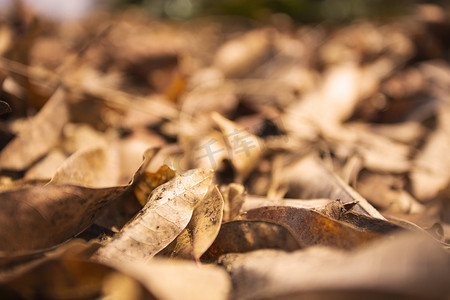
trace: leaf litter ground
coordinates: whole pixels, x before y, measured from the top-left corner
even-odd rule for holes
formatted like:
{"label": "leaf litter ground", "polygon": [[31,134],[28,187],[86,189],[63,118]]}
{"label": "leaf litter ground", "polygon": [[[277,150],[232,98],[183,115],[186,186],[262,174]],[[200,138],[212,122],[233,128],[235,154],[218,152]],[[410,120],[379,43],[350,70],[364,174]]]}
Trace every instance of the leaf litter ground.
{"label": "leaf litter ground", "polygon": [[447,299],[450,295],[450,159],[450,83],[449,44],[445,34],[450,28],[448,9],[434,5],[418,5],[412,14],[387,21],[357,21],[344,25],[298,25],[286,16],[275,15],[263,25],[233,18],[191,20],[183,23],[152,20],[133,8],[116,14],[96,13],[76,22],[56,22],[32,12],[29,8],[19,5],[0,21],[0,144],[0,297],[15,299],[240,299],[343,298]]}

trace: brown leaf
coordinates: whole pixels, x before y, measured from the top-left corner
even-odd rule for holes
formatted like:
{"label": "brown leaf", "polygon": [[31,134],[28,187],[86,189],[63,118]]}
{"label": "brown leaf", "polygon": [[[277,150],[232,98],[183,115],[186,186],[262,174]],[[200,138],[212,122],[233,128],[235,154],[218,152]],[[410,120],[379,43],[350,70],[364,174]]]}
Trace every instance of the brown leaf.
{"label": "brown leaf", "polygon": [[85,148],[76,152],[67,159],[64,162],[55,173],[49,184],[66,184],[77,185],[85,187],[98,188],[111,187],[117,185],[119,176],[117,167],[118,163],[117,152],[111,147],[95,147],[91,148]]}
{"label": "brown leaf", "polygon": [[288,198],[280,199],[272,199],[251,195],[247,195],[243,204],[241,211],[245,212],[254,209],[262,207],[273,206],[285,206],[308,209],[321,208],[327,205],[332,200],[328,199],[292,199]]}
{"label": "brown leaf", "polygon": [[0,251],[7,252],[23,252],[51,247],[63,242],[81,232],[93,223],[94,219],[105,205],[114,200],[119,198],[128,190],[128,186],[102,189],[92,189],[79,186],[63,185],[47,185],[8,191],[0,193]]}
{"label": "brown leaf", "polygon": [[224,222],[234,220],[239,214],[242,207],[246,200],[245,193],[245,188],[242,184],[232,183],[221,187],[221,191],[224,198],[224,213],[223,220]]}
{"label": "brown leaf", "polygon": [[291,197],[307,199],[310,198],[317,198],[340,199],[344,204],[350,202],[357,201],[358,203],[355,210],[383,220],[384,217],[366,200],[334,173],[324,166],[323,162],[315,155],[308,155],[287,166],[283,175],[284,181],[289,187],[288,195]]}
{"label": "brown leaf", "polygon": [[119,261],[140,260],[148,260],[165,247],[177,237],[187,225],[191,218],[193,209],[204,197],[213,179],[214,174],[212,170],[204,169],[194,169],[176,177],[155,189],[151,195],[149,200],[145,206],[135,218],[128,223],[113,239],[97,252],[97,259],[107,261],[115,260]]}
{"label": "brown leaf", "polygon": [[350,224],[362,230],[366,231],[375,232],[383,234],[391,232],[395,230],[399,230],[402,228],[395,224],[390,222],[389,221],[371,217],[357,212],[352,211],[353,207],[358,203],[356,202],[343,204],[341,200],[336,200],[328,203],[325,207],[320,209],[315,210],[326,216],[334,219],[340,221]]}
{"label": "brown leaf", "polygon": [[45,261],[24,273],[4,281],[0,283],[0,292],[3,297],[14,299],[92,299],[97,298],[101,295],[106,296],[116,296],[120,294],[126,298],[135,300],[142,299],[154,299],[141,283],[136,280],[121,273],[116,272],[113,268],[93,262],[75,258],[62,257]]}
{"label": "brown leaf", "polygon": [[136,185],[134,192],[135,195],[140,204],[143,206],[147,203],[149,196],[154,189],[160,185],[165,183],[175,177],[176,172],[170,168],[166,165],[162,165],[156,173],[144,172],[143,176]]}
{"label": "brown leaf", "polygon": [[282,249],[286,251],[292,251],[300,248],[303,246],[288,229],[283,226],[274,223],[263,221],[256,221],[239,220],[228,222],[223,224],[216,239],[209,249],[202,257],[202,259],[209,260],[226,253],[236,252],[240,253],[252,251],[260,249]]}
{"label": "brown leaf", "polygon": [[211,114],[212,118],[219,127],[227,144],[229,158],[238,173],[238,177],[237,181],[243,181],[258,163],[263,151],[261,139],[250,133],[245,129],[215,112]]}
{"label": "brown leaf", "polygon": [[285,226],[291,230],[304,246],[322,245],[345,249],[350,249],[364,244],[376,238],[381,237],[380,234],[372,232],[365,232],[345,223],[334,220],[314,211],[300,208],[272,206],[273,207],[264,207],[251,210],[246,213],[245,218],[249,220],[262,220],[276,223]]}
{"label": "brown leaf", "polygon": [[146,153],[146,158],[135,174],[133,180],[129,185],[98,189],[72,185],[56,185],[50,184],[43,186],[34,186],[21,188],[0,193],[0,250],[6,253],[13,252],[26,252],[48,248],[65,241],[78,234],[93,224],[94,220],[102,211],[105,206],[126,196],[148,164],[153,153],[153,149],[149,149]]}
{"label": "brown leaf", "polygon": [[9,144],[4,148],[0,154],[0,169],[23,170],[30,166],[34,162],[49,151],[57,142],[63,127],[68,121],[69,115],[66,103],[66,92],[62,89],[58,89],[48,101],[38,114],[30,120],[27,124]]}
{"label": "brown leaf", "polygon": [[213,299],[224,300],[228,299],[231,287],[230,278],[222,268],[216,266],[208,265],[200,266],[193,262],[178,260],[171,260],[156,258],[144,264],[135,262],[128,262],[125,264],[114,264],[115,267],[122,272],[138,280],[154,295],[155,299],[166,299],[170,300],[185,299],[193,300],[202,299]]}
{"label": "brown leaf", "polygon": [[234,290],[233,297],[237,299],[331,299],[381,299],[445,299],[450,292],[448,281],[450,274],[450,259],[448,254],[433,241],[422,235],[404,233],[391,238],[382,239],[354,252],[344,252],[322,247],[313,247],[289,253],[271,250],[262,250],[245,254],[227,254],[220,258],[219,262],[231,274]]}
{"label": "brown leaf", "polygon": [[217,186],[210,190],[197,206],[194,210],[190,221],[187,226],[173,242],[165,249],[161,252],[165,252],[172,257],[187,258],[187,259],[192,258],[197,261],[207,249],[211,246],[219,232],[222,222],[224,201],[220,192],[217,187]]}

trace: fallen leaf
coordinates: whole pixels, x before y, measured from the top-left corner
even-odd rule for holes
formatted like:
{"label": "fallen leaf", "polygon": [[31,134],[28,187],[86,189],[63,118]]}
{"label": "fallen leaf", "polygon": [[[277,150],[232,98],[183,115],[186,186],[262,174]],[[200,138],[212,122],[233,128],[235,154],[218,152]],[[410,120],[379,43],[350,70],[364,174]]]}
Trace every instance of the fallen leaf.
{"label": "fallen leaf", "polygon": [[119,198],[129,189],[125,186],[101,189],[92,189],[79,186],[63,185],[47,185],[8,191],[0,193],[0,251],[7,252],[24,252],[52,247],[65,241],[78,234],[90,226],[103,207],[112,201]]}
{"label": "fallen leaf", "polygon": [[339,199],[344,203],[357,201],[358,203],[355,210],[380,219],[384,218],[371,204],[335,174],[324,166],[323,162],[319,158],[314,155],[308,155],[289,165],[283,174],[283,181],[289,186],[288,195],[293,198],[313,199],[318,198]]}
{"label": "fallen leaf", "polygon": [[283,226],[271,222],[255,220],[237,220],[235,221],[227,222],[223,224],[215,241],[202,257],[202,260],[208,260],[219,257],[222,254],[235,252],[240,253],[248,252],[260,249],[281,249],[287,251],[293,251],[302,248],[302,244],[293,234],[290,230]]}
{"label": "fallen leaf", "polygon": [[142,284],[134,279],[116,271],[111,267],[88,261],[82,259],[62,257],[48,260],[21,274],[12,278],[0,282],[0,293],[4,297],[15,299],[93,299],[101,296],[109,296],[126,293],[126,299],[154,299],[148,291],[144,288]]}
{"label": "fallen leaf", "polygon": [[216,186],[208,192],[194,210],[191,219],[186,227],[175,240],[162,251],[171,257],[176,257],[188,259],[192,258],[197,261],[202,255],[211,245],[214,241],[221,227],[223,214],[224,201],[220,192]]}
{"label": "fallen leaf", "polygon": [[301,298],[326,299],[332,298],[343,299],[377,298],[390,299],[445,299],[450,292],[448,281],[450,274],[450,259],[448,254],[432,240],[422,235],[404,233],[391,238],[385,238],[353,252],[344,252],[322,247],[313,247],[288,253],[272,250],[262,250],[244,254],[226,254],[217,260],[231,274],[234,290],[233,299],[297,299]]}
{"label": "fallen leaf", "polygon": [[245,191],[245,187],[243,185],[235,183],[231,183],[221,187],[221,192],[223,196],[224,200],[224,204],[223,219],[224,222],[234,220],[240,213],[242,207],[245,203],[246,199]]}
{"label": "fallen leaf", "polygon": [[125,274],[140,281],[152,294],[157,299],[166,299],[170,300],[187,299],[187,300],[208,299],[227,300],[229,296],[231,287],[229,275],[223,269],[217,266],[209,265],[204,265],[200,266],[193,262],[178,260],[170,260],[158,258],[154,259],[144,264],[135,262],[128,262],[125,264],[114,264],[113,266]]}
{"label": "fallen leaf", "polygon": [[72,185],[63,185],[49,184],[42,186],[25,187],[0,193],[0,251],[18,254],[24,252],[46,249],[61,243],[80,233],[91,225],[97,217],[102,213],[105,206],[119,200],[127,195],[133,187],[133,183],[137,181],[148,164],[155,149],[149,149],[141,166],[136,172],[130,185],[98,189]]}
{"label": "fallen leaf", "polygon": [[148,172],[144,172],[143,177],[136,184],[134,191],[134,193],[137,199],[142,206],[146,206],[145,205],[149,199],[149,196],[154,189],[160,185],[165,183],[175,177],[176,172],[170,168],[166,165],[162,165],[155,173]]}
{"label": "fallen leaf", "polygon": [[136,217],[125,225],[119,233],[103,247],[98,250],[96,258],[101,261],[121,261],[126,262],[130,260],[149,260],[157,253],[173,241],[182,231],[186,227],[190,220],[195,206],[204,198],[213,179],[213,171],[206,169],[194,169],[176,177],[155,189],[152,193],[148,202]]}
{"label": "fallen leaf", "polygon": [[60,166],[53,176],[49,184],[68,184],[94,188],[102,188],[116,186],[118,183],[118,155],[117,150],[110,146],[109,148],[103,147],[83,148],[72,155]]}
{"label": "fallen leaf", "polygon": [[27,125],[18,134],[0,153],[0,169],[7,169],[19,171],[25,169],[38,159],[48,152],[58,141],[63,127],[68,121],[69,115],[66,100],[66,92],[60,87],[47,102],[45,106],[40,110],[38,114],[28,121]]}
{"label": "fallen leaf", "polygon": [[243,181],[257,164],[263,152],[262,141],[256,136],[250,133],[244,128],[225,118],[219,114],[215,112],[211,114],[212,118],[220,128],[228,148],[228,155],[233,165],[238,172],[238,176],[237,181]]}
{"label": "fallen leaf", "polygon": [[321,245],[345,249],[351,249],[365,244],[374,239],[381,237],[381,234],[373,232],[365,232],[351,225],[331,219],[315,211],[300,208],[272,206],[259,208],[248,211],[244,216],[246,220],[262,220],[275,223],[280,224],[290,229],[295,235],[302,245],[306,246]]}

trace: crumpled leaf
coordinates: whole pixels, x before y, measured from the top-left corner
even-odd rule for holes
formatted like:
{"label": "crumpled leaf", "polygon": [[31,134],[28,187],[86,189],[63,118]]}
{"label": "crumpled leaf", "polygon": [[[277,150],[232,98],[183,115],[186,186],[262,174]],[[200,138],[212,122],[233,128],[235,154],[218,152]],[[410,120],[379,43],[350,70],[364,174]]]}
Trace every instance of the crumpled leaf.
{"label": "crumpled leaf", "polygon": [[96,258],[102,261],[113,261],[146,260],[151,259],[154,255],[165,247],[177,237],[187,225],[191,219],[193,208],[204,198],[213,179],[214,171],[209,169],[194,169],[175,177],[171,180],[155,189],[152,193],[148,202],[135,218],[125,225],[119,233],[103,247],[98,250]]}
{"label": "crumpled leaf", "polygon": [[66,102],[66,92],[60,87],[47,102],[45,106],[40,110],[38,114],[28,121],[26,125],[18,134],[0,153],[0,169],[7,169],[19,171],[25,169],[42,156],[47,153],[49,149],[57,143],[63,127],[67,123],[69,118],[69,114]]}
{"label": "crumpled leaf", "polygon": [[176,172],[166,165],[162,165],[155,173],[148,172],[144,172],[143,176],[136,185],[135,190],[134,188],[134,193],[137,199],[142,206],[146,204],[149,199],[149,196],[154,189],[160,185],[170,180],[176,176]]}
{"label": "crumpled leaf", "polygon": [[216,239],[209,249],[201,258],[207,260],[215,258],[223,254],[235,252],[239,253],[248,252],[260,249],[281,249],[287,251],[293,251],[302,248],[302,244],[293,234],[290,230],[283,226],[271,222],[255,220],[238,220],[227,222],[223,224]]}
{"label": "crumpled leaf", "polygon": [[364,244],[376,238],[382,237],[379,233],[363,231],[353,226],[327,217],[315,211],[301,208],[273,206],[271,207],[262,207],[248,211],[244,216],[247,220],[262,220],[275,223],[280,224],[290,229],[304,246],[321,245],[345,249],[351,249]]}
{"label": "crumpled leaf", "polygon": [[72,185],[50,185],[25,187],[0,193],[0,250],[3,256],[7,256],[10,252],[26,252],[45,249],[63,242],[80,233],[91,225],[107,204],[125,197],[148,164],[150,160],[153,149],[146,151],[146,158],[135,174],[133,180],[129,185],[98,189]]}
{"label": "crumpled leaf", "polygon": [[224,203],[222,195],[216,186],[208,192],[201,202],[197,206],[194,210],[190,221],[185,229],[180,234],[167,248],[162,251],[173,257],[186,258],[192,258],[197,261],[202,255],[211,245],[219,232],[222,222]]}
{"label": "crumpled leaf", "polygon": [[298,299],[302,298],[325,299],[360,299],[370,297],[378,299],[445,299],[450,293],[448,282],[450,274],[450,256],[433,241],[422,235],[404,233],[391,238],[385,238],[353,252],[344,252],[322,247],[313,247],[289,253],[271,250],[262,250],[245,254],[227,254],[221,257],[218,262],[231,274],[234,290],[233,297],[237,299]]}
{"label": "crumpled leaf", "polygon": [[345,222],[365,231],[377,232],[382,234],[391,232],[395,230],[399,230],[402,228],[395,224],[390,222],[386,220],[375,218],[356,212],[351,209],[358,203],[356,202],[352,202],[344,204],[341,200],[334,201],[330,201],[325,207],[315,210],[326,216],[334,219],[340,221]]}

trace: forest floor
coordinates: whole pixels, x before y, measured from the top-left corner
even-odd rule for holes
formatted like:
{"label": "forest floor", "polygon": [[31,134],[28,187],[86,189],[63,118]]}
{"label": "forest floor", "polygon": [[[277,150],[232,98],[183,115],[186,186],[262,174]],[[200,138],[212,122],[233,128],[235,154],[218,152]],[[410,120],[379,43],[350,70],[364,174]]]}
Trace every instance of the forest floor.
{"label": "forest floor", "polygon": [[409,15],[382,21],[361,20],[338,25],[325,22],[302,26],[283,14],[275,14],[265,24],[236,17],[208,17],[179,22],[150,19],[135,8],[112,14],[97,12],[77,22],[53,22],[23,7],[0,20],[0,298],[21,299],[245,299],[450,299],[450,63],[450,12],[436,5],[420,5]]}

